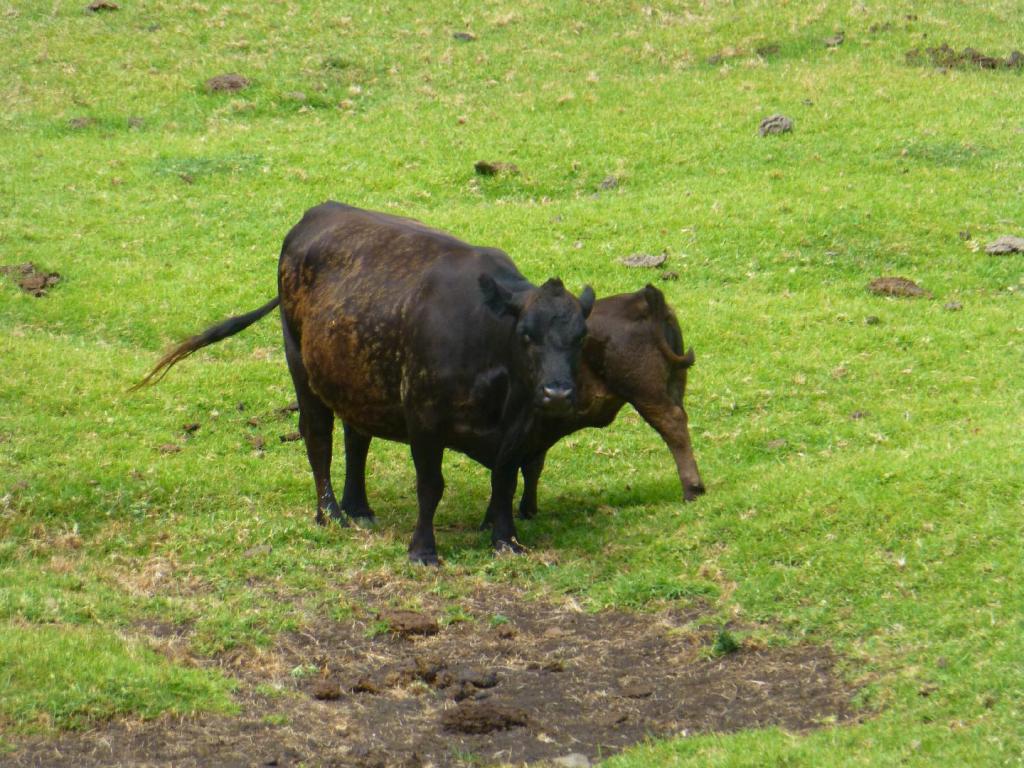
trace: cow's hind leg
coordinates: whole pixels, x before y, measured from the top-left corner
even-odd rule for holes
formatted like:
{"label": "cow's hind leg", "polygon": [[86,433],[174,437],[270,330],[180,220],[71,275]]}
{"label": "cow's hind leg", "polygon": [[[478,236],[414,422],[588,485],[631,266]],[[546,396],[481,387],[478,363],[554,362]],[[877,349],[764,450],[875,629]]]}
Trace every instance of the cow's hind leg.
{"label": "cow's hind leg", "polygon": [[377,523],[367,498],[365,481],[366,477],[366,463],[371,437],[360,432],[346,423],[343,423],[345,452],[345,480],[340,508],[360,526],[371,527]]}
{"label": "cow's hind leg", "polygon": [[412,562],[428,565],[439,565],[433,523],[434,514],[443,494],[444,482],[442,471],[443,446],[431,440],[415,439],[411,442],[411,451],[415,466],[417,481],[417,496],[419,511],[417,523],[413,537],[409,547],[409,558]]}
{"label": "cow's hind leg", "polygon": [[517,540],[513,517],[512,505],[518,477],[519,467],[517,462],[494,467],[491,474],[491,497],[485,520],[489,519],[493,522],[492,535],[492,543],[497,553],[507,552],[520,553],[525,551]]}
{"label": "cow's hind leg", "polygon": [[332,457],[334,416],[333,412],[309,387],[307,372],[301,358],[301,353],[285,321],[283,325],[286,360],[293,380],[300,414],[299,423],[300,432],[304,440],[308,459],[314,476],[317,498],[316,522],[321,525],[327,525],[327,516],[344,526],[348,524],[336,500],[331,482],[330,474]]}

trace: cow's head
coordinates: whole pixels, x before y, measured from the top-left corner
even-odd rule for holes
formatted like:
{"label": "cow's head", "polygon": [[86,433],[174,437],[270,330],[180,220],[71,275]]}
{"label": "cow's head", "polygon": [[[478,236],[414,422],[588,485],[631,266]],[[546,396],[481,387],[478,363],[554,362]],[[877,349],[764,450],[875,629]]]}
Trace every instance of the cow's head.
{"label": "cow's head", "polygon": [[517,343],[514,353],[526,376],[533,385],[535,404],[545,413],[556,414],[569,412],[575,403],[576,393],[575,382],[583,343],[587,330],[586,319],[593,307],[595,296],[591,287],[585,286],[578,299],[567,291],[559,279],[551,279],[538,287],[519,292],[513,292],[500,285],[488,273],[480,276],[480,285],[486,304],[491,311],[514,318]]}

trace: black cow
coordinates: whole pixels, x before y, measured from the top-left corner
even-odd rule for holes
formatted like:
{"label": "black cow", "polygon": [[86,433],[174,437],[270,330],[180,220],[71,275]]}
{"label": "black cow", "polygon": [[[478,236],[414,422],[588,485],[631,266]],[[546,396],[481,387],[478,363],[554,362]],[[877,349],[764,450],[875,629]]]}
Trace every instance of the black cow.
{"label": "black cow", "polygon": [[[309,210],[285,238],[278,266],[278,297],[253,312],[226,320],[183,342],[166,354],[139,385],[159,380],[168,368],[197,350],[243,330],[280,305],[286,356],[300,406],[300,426],[315,481],[318,502],[317,521],[355,519],[372,522],[372,514],[365,500],[365,455],[371,436],[409,443],[416,471],[419,516],[408,554],[414,562],[437,564],[433,517],[443,492],[442,457],[445,447],[461,451],[492,470],[492,489],[487,515],[493,522],[492,541],[496,550],[520,551],[511,511],[518,469],[527,457],[527,445],[538,416],[571,413],[576,397],[575,383],[588,315],[596,298],[588,286],[577,300],[554,278],[538,287],[527,281],[502,250],[473,246],[416,221],[329,202]],[[340,508],[330,482],[334,414],[343,419],[346,454],[351,458]]]}
{"label": "black cow", "polygon": [[[684,400],[688,370],[696,361],[692,348],[684,354],[683,338],[676,318],[660,290],[649,284],[640,291],[606,297],[597,301],[587,321],[588,330],[577,380],[576,404],[572,411],[559,415],[543,415],[535,420],[533,429],[526,443],[526,459],[521,466],[525,486],[519,507],[520,517],[529,518],[537,513],[537,488],[547,452],[560,438],[584,428],[609,426],[627,401],[658,433],[672,452],[685,501],[691,501],[706,492],[693,452]],[[369,445],[367,440],[346,452],[346,496],[361,509],[368,509],[364,479],[366,456]],[[491,526],[491,519],[488,514],[481,527]]]}

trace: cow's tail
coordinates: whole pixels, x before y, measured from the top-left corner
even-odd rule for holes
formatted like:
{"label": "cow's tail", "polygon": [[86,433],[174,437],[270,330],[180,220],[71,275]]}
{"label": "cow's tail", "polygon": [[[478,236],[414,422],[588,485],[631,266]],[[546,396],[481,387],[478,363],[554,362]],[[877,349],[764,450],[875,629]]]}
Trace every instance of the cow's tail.
{"label": "cow's tail", "polygon": [[280,298],[276,297],[261,307],[245,314],[231,317],[181,342],[169,350],[143,379],[131,387],[129,391],[135,391],[145,386],[158,383],[171,367],[198,350],[236,334],[263,318],[279,305]]}
{"label": "cow's tail", "polygon": [[682,334],[677,320],[665,301],[663,293],[651,284],[646,284],[644,294],[650,308],[656,319],[661,325],[661,332],[656,339],[659,350],[671,366],[684,369],[691,367],[695,361],[695,356],[692,346],[684,355]]}

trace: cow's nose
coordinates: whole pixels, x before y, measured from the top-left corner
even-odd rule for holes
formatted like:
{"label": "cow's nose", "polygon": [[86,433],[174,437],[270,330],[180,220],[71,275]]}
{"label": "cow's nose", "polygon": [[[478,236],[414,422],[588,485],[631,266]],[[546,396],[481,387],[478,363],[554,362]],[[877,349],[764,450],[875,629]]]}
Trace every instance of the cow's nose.
{"label": "cow's nose", "polygon": [[546,406],[559,406],[569,404],[573,395],[573,387],[557,386],[552,387],[546,386],[543,389],[542,404]]}

